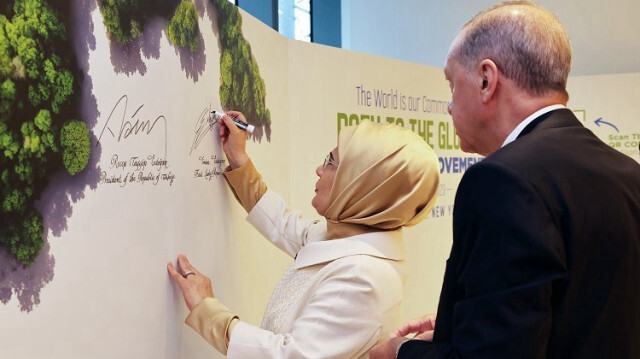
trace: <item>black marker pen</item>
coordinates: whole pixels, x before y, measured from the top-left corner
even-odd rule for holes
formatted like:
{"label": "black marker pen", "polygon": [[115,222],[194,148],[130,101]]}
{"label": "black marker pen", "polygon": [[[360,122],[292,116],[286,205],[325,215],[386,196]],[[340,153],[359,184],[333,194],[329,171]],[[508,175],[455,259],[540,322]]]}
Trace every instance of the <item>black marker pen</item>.
{"label": "black marker pen", "polygon": [[[254,126],[237,119],[235,117],[229,116],[236,125],[237,127],[250,133],[254,133],[253,132],[255,128]],[[211,114],[216,122],[221,121],[224,116],[227,115],[223,112],[219,111],[212,111]]]}

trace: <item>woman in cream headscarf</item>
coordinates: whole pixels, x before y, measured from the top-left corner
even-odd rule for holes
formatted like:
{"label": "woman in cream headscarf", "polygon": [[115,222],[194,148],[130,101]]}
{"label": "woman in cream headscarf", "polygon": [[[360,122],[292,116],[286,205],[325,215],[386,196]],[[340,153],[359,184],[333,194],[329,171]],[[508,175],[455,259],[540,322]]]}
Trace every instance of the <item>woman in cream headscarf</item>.
{"label": "woman in cream headscarf", "polygon": [[[400,324],[401,312],[404,254],[401,227],[413,225],[424,219],[434,203],[439,179],[437,157],[430,147],[416,134],[393,125],[379,125],[366,121],[341,131],[337,146],[315,171],[319,177],[312,205],[327,221],[305,220],[287,209],[282,198],[267,188],[245,152],[246,132],[239,130],[226,115],[219,134],[230,165],[224,175],[236,197],[248,213],[248,221],[268,239],[295,259],[276,287],[267,307],[261,329],[241,321],[214,297],[209,279],[198,272],[183,255],[177,257],[182,275],[169,263],[168,270],[182,290],[190,313],[185,321],[218,350],[232,358],[366,358],[372,346]],[[244,115],[229,110],[228,114],[244,121]]]}

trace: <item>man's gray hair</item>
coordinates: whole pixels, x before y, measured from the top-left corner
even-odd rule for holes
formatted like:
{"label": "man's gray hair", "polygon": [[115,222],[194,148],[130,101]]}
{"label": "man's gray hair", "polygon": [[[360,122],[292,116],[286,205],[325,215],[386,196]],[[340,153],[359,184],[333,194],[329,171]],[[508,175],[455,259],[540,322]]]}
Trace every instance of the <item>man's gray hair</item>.
{"label": "man's gray hair", "polygon": [[556,16],[534,3],[527,1],[511,1],[498,4],[478,14],[463,27],[461,42],[452,50],[450,57],[456,60],[470,72],[482,59],[491,59],[502,73],[531,95],[538,96],[553,91],[561,92],[567,99],[566,84],[571,65],[571,48],[568,34]]}

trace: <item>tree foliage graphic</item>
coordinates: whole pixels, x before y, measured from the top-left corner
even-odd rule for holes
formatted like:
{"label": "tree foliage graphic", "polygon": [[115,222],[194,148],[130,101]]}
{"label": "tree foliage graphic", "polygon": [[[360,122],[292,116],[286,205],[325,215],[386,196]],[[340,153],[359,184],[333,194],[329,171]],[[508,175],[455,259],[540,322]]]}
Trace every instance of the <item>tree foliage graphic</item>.
{"label": "tree foliage graphic", "polygon": [[103,17],[103,21],[108,31],[114,40],[125,45],[142,34],[145,17],[141,7],[141,0],[99,0],[100,7]]}
{"label": "tree foliage graphic", "polygon": [[261,128],[270,134],[271,116],[265,102],[266,93],[264,80],[260,76],[258,65],[252,55],[250,44],[246,40],[242,34],[242,20],[240,12],[236,6],[225,0],[211,0],[218,12],[217,20],[219,28],[220,40],[222,51],[220,59],[221,83],[219,91],[222,104],[228,109],[241,110],[249,121],[257,128]]}
{"label": "tree foliage graphic", "polygon": [[198,16],[194,4],[187,1],[182,1],[178,7],[172,19],[168,22],[166,31],[170,41],[175,45],[181,47],[188,47],[191,52],[196,52],[199,48]]}
{"label": "tree foliage graphic", "polygon": [[34,207],[34,202],[40,195],[52,173],[64,167],[70,174],[76,174],[86,166],[90,153],[89,134],[85,124],[81,121],[71,119],[74,113],[70,99],[75,86],[72,68],[75,64],[72,51],[67,39],[67,31],[56,10],[45,0],[15,0],[12,5],[5,2],[0,20],[0,188],[2,195],[0,206],[0,247],[4,247],[25,266],[30,265],[38,255],[43,244],[42,216]]}
{"label": "tree foliage graphic", "polygon": [[98,0],[103,17],[103,21],[112,40],[122,44],[128,44],[133,40],[141,36],[148,19],[154,16],[158,16],[167,19],[175,9],[180,0]]}
{"label": "tree foliage graphic", "polygon": [[76,174],[86,167],[89,159],[89,152],[85,150],[90,147],[89,134],[89,130],[84,122],[77,120],[73,120],[66,123],[63,127],[60,134],[60,140],[63,151],[63,163],[71,175],[75,175]]}

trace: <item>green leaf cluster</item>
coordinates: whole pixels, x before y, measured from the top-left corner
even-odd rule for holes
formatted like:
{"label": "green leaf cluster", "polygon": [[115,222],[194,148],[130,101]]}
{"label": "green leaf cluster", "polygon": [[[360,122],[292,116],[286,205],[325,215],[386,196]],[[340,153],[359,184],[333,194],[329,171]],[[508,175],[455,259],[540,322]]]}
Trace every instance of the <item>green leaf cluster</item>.
{"label": "green leaf cluster", "polygon": [[198,16],[197,12],[193,3],[186,1],[182,1],[177,8],[175,13],[171,20],[168,22],[166,31],[170,41],[175,45],[181,47],[189,47],[191,52],[196,52],[199,48],[199,39]]}
{"label": "green leaf cluster", "polygon": [[114,40],[125,45],[142,34],[144,22],[144,13],[141,9],[141,0],[99,0],[100,9],[103,16],[103,21],[109,33]]}
{"label": "green leaf cluster", "polygon": [[[60,142],[60,131],[70,111],[70,97],[74,91],[74,78],[72,74],[73,54],[68,43],[66,26],[47,0],[15,0],[6,15],[0,15],[0,194],[0,246],[5,248],[26,266],[32,263],[42,247],[42,218],[33,205],[35,200],[42,192],[51,174],[61,168],[65,153],[75,153],[82,159],[87,158],[90,150],[88,129],[73,131],[73,140],[79,143],[73,146]],[[71,160],[75,174],[87,165]]]}
{"label": "green leaf cluster", "polygon": [[154,16],[159,16],[163,18],[168,18],[180,0],[97,0],[103,17],[103,22],[112,40],[122,44],[127,44],[142,35],[146,23],[148,19]]}
{"label": "green leaf cluster", "polygon": [[61,139],[61,144],[63,151],[63,162],[65,167],[70,174],[74,175],[86,167],[90,154],[89,130],[84,122],[76,120],[73,120],[66,123],[63,127],[60,135]]}
{"label": "green leaf cluster", "polygon": [[25,83],[28,93],[28,99],[33,106],[38,106],[47,103],[55,113],[59,113],[62,105],[73,90],[73,77],[69,70],[65,68],[60,54],[56,51],[59,43],[66,40],[66,28],[46,2],[42,0],[17,0],[14,4],[14,15],[10,22],[5,17],[3,21],[3,34],[0,34],[0,43],[5,42],[0,47],[0,53],[3,57],[0,61],[0,71],[7,77],[11,77],[15,80],[28,79]]}
{"label": "green leaf cluster", "polygon": [[225,0],[211,0],[218,13],[218,23],[222,52],[220,60],[221,78],[222,82],[219,90],[221,101],[226,108],[242,111],[248,120],[257,127],[269,128],[271,124],[271,116],[265,101],[266,95],[265,84],[260,75],[258,65],[252,54],[250,45],[242,34],[242,20],[240,12],[236,6]]}
{"label": "green leaf cluster", "polygon": [[32,264],[37,257],[43,245],[42,234],[43,229],[41,216],[37,211],[32,209],[24,217],[24,221],[7,223],[6,227],[0,229],[0,245],[6,248],[25,266]]}

